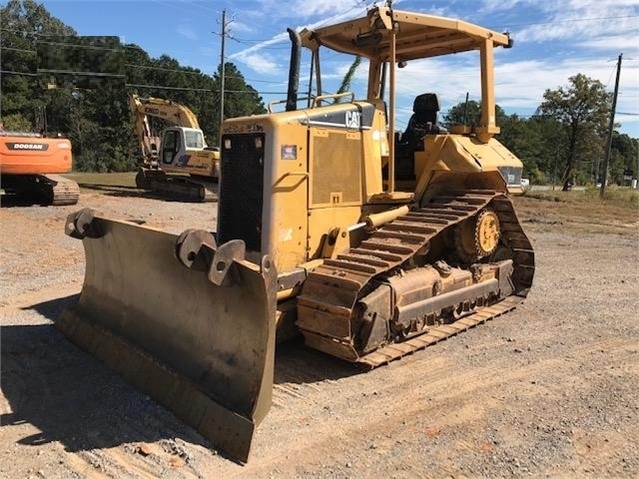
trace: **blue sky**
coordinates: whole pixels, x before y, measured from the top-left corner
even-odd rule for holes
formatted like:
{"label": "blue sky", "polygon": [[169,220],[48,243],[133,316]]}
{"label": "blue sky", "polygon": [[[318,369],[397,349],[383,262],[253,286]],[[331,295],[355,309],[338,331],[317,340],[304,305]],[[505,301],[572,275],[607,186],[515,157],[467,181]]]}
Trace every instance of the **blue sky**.
{"label": "blue sky", "polygon": [[[513,49],[496,51],[496,100],[507,112],[530,116],[539,104],[546,89],[566,85],[570,76],[583,73],[604,83],[611,92],[614,87],[616,57],[624,53],[616,120],[624,132],[639,138],[639,2],[635,0],[436,0],[428,1],[394,0],[395,8],[458,18],[502,32],[509,31],[516,42]],[[43,2],[48,10],[82,35],[119,35],[128,43],[137,43],[153,56],[168,54],[186,65],[198,68],[209,74],[216,70],[220,60],[220,35],[222,10],[226,9],[232,39],[226,39],[227,58],[236,64],[250,84],[259,91],[266,102],[283,98],[282,94],[271,95],[265,92],[285,92],[290,45],[285,31],[288,26],[299,29],[361,15],[373,2],[353,0],[108,0],[49,0]],[[401,90],[398,98],[400,130],[411,113],[412,99],[418,94],[428,91],[439,93],[443,111],[464,100],[467,91],[472,99],[479,99],[478,55],[475,52],[410,63],[400,74]],[[353,59],[339,54],[323,56],[324,90],[334,91]],[[366,68],[362,64],[352,88],[360,96],[364,94]]]}

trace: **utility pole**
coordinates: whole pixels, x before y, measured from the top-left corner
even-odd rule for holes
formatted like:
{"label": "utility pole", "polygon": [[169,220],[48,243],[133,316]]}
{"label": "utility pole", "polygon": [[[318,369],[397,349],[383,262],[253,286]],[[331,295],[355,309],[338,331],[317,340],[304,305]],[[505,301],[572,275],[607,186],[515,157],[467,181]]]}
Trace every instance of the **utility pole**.
{"label": "utility pole", "polygon": [[600,198],[604,198],[605,189],[607,180],[609,163],[610,157],[615,115],[618,92],[622,59],[623,53],[621,53],[618,58],[615,86],[611,111],[608,134],[604,165],[603,177],[600,192]]}
{"label": "utility pole", "polygon": [[221,151],[222,146],[222,142],[221,138],[222,134],[222,126],[224,119],[224,107],[225,85],[225,49],[226,27],[226,10],[224,9],[222,13],[221,49],[220,74],[220,117],[218,139],[219,146]]}

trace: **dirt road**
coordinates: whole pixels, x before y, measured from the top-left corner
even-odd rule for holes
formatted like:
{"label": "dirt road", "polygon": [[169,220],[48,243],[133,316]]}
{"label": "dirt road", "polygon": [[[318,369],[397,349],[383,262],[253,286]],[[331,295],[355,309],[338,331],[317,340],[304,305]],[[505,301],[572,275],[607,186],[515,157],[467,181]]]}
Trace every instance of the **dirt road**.
{"label": "dirt road", "polygon": [[133,478],[302,477],[306,478],[419,477],[594,477],[639,477],[639,317],[638,235],[636,212],[571,208],[547,201],[519,199],[515,202],[537,253],[537,276],[528,301],[512,313],[390,365],[363,375],[350,365],[305,348],[295,341],[278,349],[273,408],[257,432],[249,464],[243,467],[221,457],[193,430],[69,342],[51,326],[63,309],[77,300],[84,272],[82,244],[63,235],[65,215],[83,205],[178,232],[189,227],[213,229],[216,217],[215,204],[193,205],[140,197],[133,190],[84,191],[79,206],[58,208],[18,207],[0,209],[0,301],[2,394],[0,398],[0,478]]}

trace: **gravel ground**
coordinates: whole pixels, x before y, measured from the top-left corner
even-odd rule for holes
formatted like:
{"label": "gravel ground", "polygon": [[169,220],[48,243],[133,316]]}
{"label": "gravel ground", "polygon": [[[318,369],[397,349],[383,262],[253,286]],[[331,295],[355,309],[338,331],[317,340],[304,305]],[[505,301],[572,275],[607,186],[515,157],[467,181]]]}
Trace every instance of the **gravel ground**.
{"label": "gravel ground", "polygon": [[241,466],[222,458],[193,430],[68,341],[51,326],[62,310],[76,301],[82,284],[84,261],[81,243],[63,235],[66,214],[87,205],[113,216],[144,220],[149,224],[177,233],[187,228],[213,229],[216,217],[215,204],[186,204],[143,197],[130,190],[83,191],[80,206],[56,208],[16,207],[0,209],[0,301],[2,393],[0,397],[0,478],[129,478],[298,477],[302,478],[421,477],[484,478],[517,477],[639,477],[639,323],[639,260],[636,212],[630,218],[575,216],[568,207],[523,198],[515,202],[538,256],[535,283],[527,301],[513,312],[459,336],[364,375],[344,362],[307,349],[297,340],[283,345],[277,352],[273,408],[257,432],[249,464]]}

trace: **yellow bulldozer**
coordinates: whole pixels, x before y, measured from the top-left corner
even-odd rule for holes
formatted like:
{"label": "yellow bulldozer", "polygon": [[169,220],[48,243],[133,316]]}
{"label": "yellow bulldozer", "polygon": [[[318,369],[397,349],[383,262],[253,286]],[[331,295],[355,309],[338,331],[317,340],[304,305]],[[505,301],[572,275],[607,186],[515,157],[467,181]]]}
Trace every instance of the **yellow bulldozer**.
{"label": "yellow bulldozer", "polygon": [[[288,29],[292,45],[286,110],[227,120],[222,127],[220,192],[217,231],[189,230],[175,235],[84,209],[68,217],[66,233],[83,241],[86,255],[86,277],[78,303],[55,323],[65,334],[179,416],[234,460],[246,462],[255,430],[271,406],[276,341],[297,330],[311,347],[370,369],[385,364],[512,310],[526,297],[534,277],[534,253],[508,197],[509,186],[520,186],[522,163],[496,140],[493,64],[494,47],[512,47],[510,36],[458,20],[376,6],[360,18],[299,32]],[[448,131],[438,124],[439,99],[435,92],[416,95],[412,116],[403,134],[396,134],[397,68],[410,61],[469,51],[479,51],[482,112],[479,127],[455,126]],[[298,91],[301,50],[310,51],[311,79],[317,92],[322,92],[321,54],[325,49],[368,59],[367,98],[356,101],[351,94],[300,98]],[[444,79],[424,78],[424,83],[439,84]]]}

